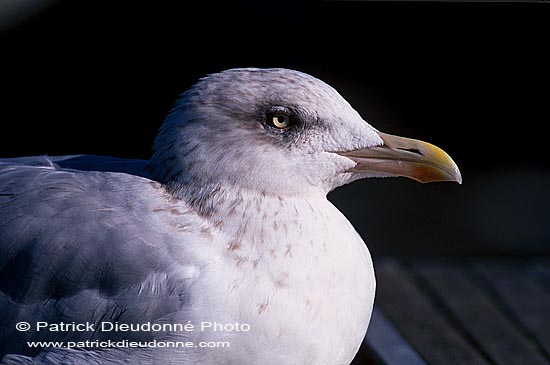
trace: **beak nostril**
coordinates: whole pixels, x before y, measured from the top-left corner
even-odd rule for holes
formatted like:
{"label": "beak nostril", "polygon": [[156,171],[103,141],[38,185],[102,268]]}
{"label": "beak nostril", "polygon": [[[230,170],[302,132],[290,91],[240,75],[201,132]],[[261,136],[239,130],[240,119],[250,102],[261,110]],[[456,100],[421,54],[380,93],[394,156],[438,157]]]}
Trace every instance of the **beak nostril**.
{"label": "beak nostril", "polygon": [[419,149],[413,148],[396,148],[399,150],[410,152],[416,154],[420,156],[423,156],[423,154]]}

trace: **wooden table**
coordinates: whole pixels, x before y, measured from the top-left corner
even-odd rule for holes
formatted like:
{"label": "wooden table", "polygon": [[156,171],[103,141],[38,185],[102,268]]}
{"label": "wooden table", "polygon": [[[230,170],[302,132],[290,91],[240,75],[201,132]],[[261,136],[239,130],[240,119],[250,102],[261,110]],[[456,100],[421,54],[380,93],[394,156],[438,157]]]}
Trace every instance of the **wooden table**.
{"label": "wooden table", "polygon": [[372,320],[363,345],[352,365],[374,364],[403,365],[509,365],[550,365],[550,258],[446,259],[422,259],[410,260],[390,258],[374,259],[377,278],[377,293]]}

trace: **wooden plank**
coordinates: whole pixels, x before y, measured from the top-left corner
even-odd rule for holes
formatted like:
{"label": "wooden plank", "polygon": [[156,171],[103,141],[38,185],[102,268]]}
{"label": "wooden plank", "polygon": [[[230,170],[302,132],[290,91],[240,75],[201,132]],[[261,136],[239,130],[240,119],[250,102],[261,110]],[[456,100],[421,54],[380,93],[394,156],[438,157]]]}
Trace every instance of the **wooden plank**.
{"label": "wooden plank", "polygon": [[535,279],[538,285],[539,285],[546,289],[547,292],[550,293],[550,259],[546,258],[533,258],[528,261],[527,270],[528,274]]}
{"label": "wooden plank", "polygon": [[494,291],[494,293],[502,302],[505,308],[515,320],[519,326],[521,326],[526,334],[531,336],[533,340],[537,342],[539,346],[539,350],[546,358],[548,364],[550,361],[550,294],[540,286],[537,283],[528,273],[528,268],[524,265],[505,263],[501,261],[496,261],[484,262],[476,261],[475,266],[478,271]]}
{"label": "wooden plank", "polygon": [[376,357],[380,359],[383,364],[394,365],[427,365],[425,361],[420,356],[401,335],[395,327],[376,306],[373,311],[369,327],[364,343],[369,350],[374,353]]}
{"label": "wooden plank", "polygon": [[441,302],[449,311],[448,313],[478,345],[481,351],[489,357],[497,365],[548,365],[548,362],[538,350],[537,344],[533,342],[523,334],[505,314],[479,286],[475,284],[475,272],[470,266],[459,263],[444,263],[425,262],[412,264],[413,270],[420,276]]}
{"label": "wooden plank", "polygon": [[378,287],[376,303],[392,322],[403,336],[422,356],[431,365],[462,365],[466,364],[473,365],[479,364],[485,365],[489,363],[461,333],[457,331],[437,306],[427,297],[425,293],[412,278],[412,274],[405,269],[396,261],[375,261]]}

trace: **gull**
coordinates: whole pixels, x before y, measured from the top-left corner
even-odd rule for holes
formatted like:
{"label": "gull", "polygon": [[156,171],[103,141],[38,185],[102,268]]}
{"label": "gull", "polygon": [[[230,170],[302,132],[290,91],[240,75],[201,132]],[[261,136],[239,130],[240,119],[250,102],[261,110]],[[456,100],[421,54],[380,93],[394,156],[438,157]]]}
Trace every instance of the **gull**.
{"label": "gull", "polygon": [[[102,364],[349,364],[357,352],[368,327],[375,294],[375,275],[369,250],[351,224],[325,197],[333,189],[361,178],[399,176],[421,181],[462,181],[457,165],[443,150],[425,142],[382,133],[365,121],[335,89],[311,75],[288,69],[238,68],[205,76],[184,93],[163,123],[154,144],[152,157],[149,161],[85,155],[7,158],[0,161],[0,357],[5,364]],[[57,341],[37,345],[35,341]]]}

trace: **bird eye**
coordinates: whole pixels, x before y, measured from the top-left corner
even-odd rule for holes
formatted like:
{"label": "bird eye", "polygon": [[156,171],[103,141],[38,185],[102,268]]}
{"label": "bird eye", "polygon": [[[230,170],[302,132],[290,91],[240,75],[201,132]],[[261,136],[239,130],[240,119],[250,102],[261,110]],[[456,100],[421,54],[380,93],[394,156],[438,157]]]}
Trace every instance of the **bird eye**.
{"label": "bird eye", "polygon": [[284,130],[285,129],[289,128],[291,124],[290,116],[288,114],[279,112],[278,113],[274,113],[268,116],[268,124],[278,129]]}

